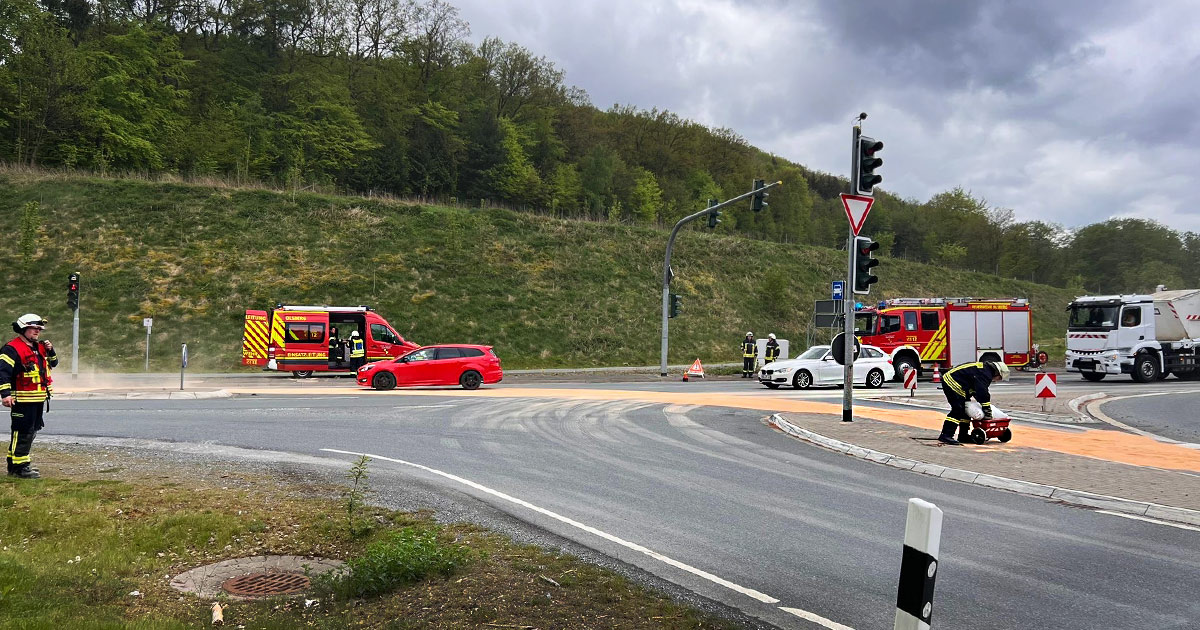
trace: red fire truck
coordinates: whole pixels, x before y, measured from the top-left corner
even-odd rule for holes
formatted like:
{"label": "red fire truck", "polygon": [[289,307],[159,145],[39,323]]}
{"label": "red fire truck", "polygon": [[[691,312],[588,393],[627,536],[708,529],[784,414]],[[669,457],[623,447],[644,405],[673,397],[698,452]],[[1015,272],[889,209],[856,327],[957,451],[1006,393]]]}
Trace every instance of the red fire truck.
{"label": "red fire truck", "polygon": [[1024,366],[1030,362],[1032,354],[1032,311],[1027,299],[928,298],[898,298],[880,302],[878,308],[860,310],[855,313],[855,329],[862,343],[878,346],[891,356],[898,379],[902,379],[905,368],[932,369],[936,364],[942,371],[962,363],[980,360],[1002,360],[1010,366]]}
{"label": "red fire truck", "polygon": [[245,314],[242,353],[242,365],[262,367],[266,370],[292,371],[296,377],[307,378],[317,371],[350,371],[349,350],[350,333],[356,331],[364,341],[367,362],[394,358],[420,347],[401,336],[385,319],[368,306],[341,307],[280,305],[269,311],[247,310]]}

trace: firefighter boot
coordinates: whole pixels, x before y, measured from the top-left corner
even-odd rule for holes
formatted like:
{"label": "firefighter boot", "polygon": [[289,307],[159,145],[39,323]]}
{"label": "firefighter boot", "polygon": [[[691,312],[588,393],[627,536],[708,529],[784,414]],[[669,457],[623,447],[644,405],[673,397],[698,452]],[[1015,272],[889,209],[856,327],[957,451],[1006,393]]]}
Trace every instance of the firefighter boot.
{"label": "firefighter boot", "polygon": [[40,474],[29,465],[17,466],[15,469],[9,471],[7,475],[25,479],[36,479],[40,478]]}
{"label": "firefighter boot", "polygon": [[954,435],[957,423],[951,420],[944,420],[942,431],[937,439],[940,442],[950,445],[958,445],[961,443],[954,439]]}
{"label": "firefighter boot", "polygon": [[966,442],[970,439],[970,435],[972,426],[971,422],[961,422],[958,427],[958,441],[962,442]]}

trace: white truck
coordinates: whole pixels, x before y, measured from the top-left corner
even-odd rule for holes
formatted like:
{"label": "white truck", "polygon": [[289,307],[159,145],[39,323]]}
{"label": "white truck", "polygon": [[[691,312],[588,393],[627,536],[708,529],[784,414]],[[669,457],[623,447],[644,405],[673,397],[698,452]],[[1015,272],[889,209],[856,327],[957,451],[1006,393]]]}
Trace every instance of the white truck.
{"label": "white truck", "polygon": [[1172,374],[1183,380],[1200,380],[1200,289],[1166,291],[1160,286],[1158,291],[1152,294],[1093,296],[1078,297],[1067,307],[1070,314],[1067,335],[1066,366],[1067,372],[1079,372],[1084,379],[1095,382],[1110,374],[1130,374],[1135,381],[1144,383],[1163,379]]}

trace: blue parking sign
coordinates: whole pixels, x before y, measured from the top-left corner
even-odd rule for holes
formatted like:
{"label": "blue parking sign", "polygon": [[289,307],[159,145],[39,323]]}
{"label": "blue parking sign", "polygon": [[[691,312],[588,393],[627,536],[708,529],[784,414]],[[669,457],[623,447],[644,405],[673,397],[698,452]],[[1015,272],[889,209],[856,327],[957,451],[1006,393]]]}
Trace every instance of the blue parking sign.
{"label": "blue parking sign", "polygon": [[844,285],[844,281],[834,281],[832,284],[832,299],[837,300],[843,299]]}

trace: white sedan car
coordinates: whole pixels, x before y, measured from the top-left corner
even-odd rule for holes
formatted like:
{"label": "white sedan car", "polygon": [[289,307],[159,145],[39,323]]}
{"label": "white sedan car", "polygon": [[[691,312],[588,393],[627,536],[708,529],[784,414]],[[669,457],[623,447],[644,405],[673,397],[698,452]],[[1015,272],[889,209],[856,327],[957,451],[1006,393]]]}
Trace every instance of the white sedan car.
{"label": "white sedan car", "polygon": [[[812,347],[794,359],[778,361],[763,366],[758,373],[758,380],[765,386],[773,389],[783,385],[790,385],[798,389],[806,389],[815,385],[834,385],[843,383],[843,366],[835,361],[829,345],[821,345]],[[894,377],[895,371],[889,356],[875,346],[862,345],[859,356],[854,363],[854,383],[872,388],[880,388]]]}

